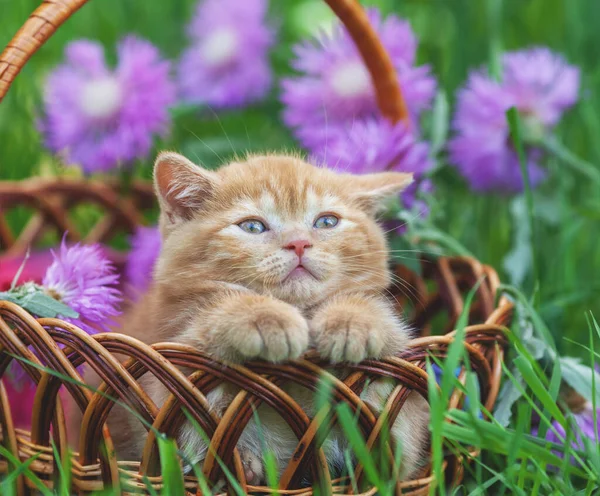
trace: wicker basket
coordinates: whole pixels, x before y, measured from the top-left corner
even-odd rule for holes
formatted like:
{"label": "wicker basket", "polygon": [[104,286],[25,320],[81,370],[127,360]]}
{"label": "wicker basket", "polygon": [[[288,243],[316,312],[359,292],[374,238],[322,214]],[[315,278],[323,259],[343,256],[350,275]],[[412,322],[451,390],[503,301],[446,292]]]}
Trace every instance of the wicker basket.
{"label": "wicker basket", "polygon": [[[51,368],[76,381],[82,381],[75,367],[85,363],[105,380],[100,390],[127,403],[158,430],[173,435],[185,419],[181,407],[187,408],[210,437],[214,453],[206,458],[203,471],[211,483],[223,478],[216,456],[228,465],[247,493],[272,494],[271,488],[247,486],[235,443],[252,415],[252,409],[265,402],[279,413],[299,439],[297,447],[280,480],[281,494],[311,495],[312,489],[297,489],[301,477],[309,472],[319,484],[321,494],[352,494],[352,486],[345,480],[331,480],[324,456],[316,440],[317,427],[331,428],[331,418],[319,414],[311,418],[280,389],[284,383],[294,382],[315,389],[325,364],[316,355],[308,354],[301,360],[285,364],[254,362],[243,366],[219,363],[188,346],[166,343],[149,346],[127,336],[115,333],[90,336],[77,327],[57,319],[36,319],[12,302],[0,301],[0,378],[13,360],[5,351]],[[400,356],[379,361],[367,361],[347,368],[350,374],[334,383],[334,401],[345,402],[358,417],[359,425],[370,447],[377,443],[383,423],[359,398],[366,381],[382,377],[392,378],[398,383],[385,406],[388,422],[393,422],[411,390],[427,397],[426,358],[432,354],[443,358],[453,338],[452,330],[463,309],[463,295],[481,280],[471,307],[465,345],[474,372],[479,376],[481,402],[491,411],[499,389],[503,351],[506,344],[505,328],[512,315],[512,304],[502,297],[496,302],[498,280],[494,270],[470,258],[423,259],[421,276],[399,266],[396,273],[412,288],[408,295],[397,295],[398,309],[409,310],[412,323],[423,332]],[[111,486],[123,492],[147,493],[147,483],[159,490],[162,486],[158,449],[153,433],[148,434],[142,460],[116,460],[106,420],[113,403],[83,387],[25,365],[27,373],[37,385],[31,431],[15,428],[4,384],[0,381],[0,442],[13,456],[22,460],[40,454],[28,468],[51,488],[57,471],[51,439],[62,458],[69,453],[65,417],[59,390],[63,386],[83,413],[81,451],[73,455],[72,489],[84,492]],[[151,186],[135,182],[125,196],[116,184],[77,180],[33,180],[0,183],[0,249],[7,255],[23,255],[28,246],[36,246],[47,231],[68,232],[70,239],[106,243],[119,233],[128,232],[142,222],[144,211],[155,206]],[[351,33],[373,78],[381,112],[392,121],[409,120],[393,67],[360,6],[353,0],[326,0]],[[85,0],[46,0],[31,16],[0,57],[0,101],[27,60]],[[224,381],[239,386],[241,391],[220,419],[207,412],[205,395]],[[72,209],[83,203],[94,203],[102,213],[91,230],[84,237],[69,220]],[[154,374],[173,393],[170,399],[159,409],[140,386],[139,379],[145,373]],[[434,481],[429,465],[414,480],[397,483],[396,494],[427,494]],[[25,205],[35,211],[20,233],[12,233],[7,222],[8,209]],[[447,482],[456,484],[461,481],[463,460],[449,454],[444,463]],[[36,492],[22,474],[18,480],[18,495]],[[187,491],[201,494],[194,477],[185,477]],[[0,475],[10,470],[11,464],[0,455]],[[451,399],[451,406],[459,406],[464,398],[456,391]],[[430,328],[435,325],[446,335],[430,336]],[[195,371],[187,378],[178,367],[189,367]],[[130,357],[123,367],[114,355]],[[355,474],[361,481],[363,470],[357,465]],[[376,494],[374,488],[363,494]]]}

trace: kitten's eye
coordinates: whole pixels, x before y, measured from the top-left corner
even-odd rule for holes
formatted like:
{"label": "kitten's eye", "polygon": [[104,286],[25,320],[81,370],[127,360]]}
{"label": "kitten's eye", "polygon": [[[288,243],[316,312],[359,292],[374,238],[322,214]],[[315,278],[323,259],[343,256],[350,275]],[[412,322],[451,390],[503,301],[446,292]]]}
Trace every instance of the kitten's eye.
{"label": "kitten's eye", "polygon": [[329,215],[324,215],[316,219],[314,223],[314,227],[320,229],[324,228],[326,229],[335,227],[339,222],[339,218],[331,214],[327,214]]}
{"label": "kitten's eye", "polygon": [[260,234],[266,231],[267,229],[264,223],[258,220],[254,219],[250,219],[242,222],[237,225],[246,232],[253,234]]}

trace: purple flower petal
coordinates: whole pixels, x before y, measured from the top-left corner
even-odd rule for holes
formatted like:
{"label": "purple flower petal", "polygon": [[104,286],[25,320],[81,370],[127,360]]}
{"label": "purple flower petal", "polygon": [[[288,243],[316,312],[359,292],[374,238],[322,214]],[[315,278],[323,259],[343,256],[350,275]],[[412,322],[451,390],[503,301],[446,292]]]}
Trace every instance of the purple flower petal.
{"label": "purple flower petal", "polygon": [[133,287],[137,294],[145,291],[151,282],[153,273],[154,266],[159,255],[162,243],[159,231],[157,227],[139,227],[134,234],[131,240],[131,250],[129,253],[125,270],[126,279]]}
{"label": "purple flower petal", "polygon": [[[351,37],[342,25],[338,23],[331,36],[298,44],[294,48],[295,58],[291,64],[300,74],[283,80],[281,99],[285,106],[283,118],[302,145],[314,152],[323,147],[337,132],[336,127],[348,127],[355,121],[379,117],[379,113],[370,76]],[[377,9],[370,9],[368,13],[371,23],[389,54],[398,74],[403,93],[413,119],[417,120],[422,110],[429,107],[436,90],[436,83],[427,66],[414,67],[417,41],[408,22],[391,15],[383,20]]]}
{"label": "purple flower petal", "polygon": [[[544,134],[557,124],[564,111],[576,102],[579,85],[579,71],[544,47],[504,54],[503,63],[503,82],[496,82],[486,73],[480,70],[471,73],[464,88],[460,90],[453,125],[456,135],[448,144],[450,159],[475,191],[498,190],[504,192],[517,192],[523,190],[523,181],[518,159],[512,144],[506,119],[506,111],[513,106],[519,110],[524,126],[524,133],[532,137]],[[526,148],[529,179],[533,187],[537,185],[545,178],[545,173],[538,163],[543,154],[530,143]]]}
{"label": "purple flower petal", "polygon": [[317,148],[313,154],[317,161],[325,163],[330,167],[344,172],[361,173],[368,173],[389,170],[394,170],[413,173],[419,176],[432,168],[432,163],[428,155],[429,151],[428,146],[423,142],[417,141],[412,133],[404,123],[391,124],[383,118],[354,121],[345,127],[340,126],[333,129],[329,139],[322,147]]}
{"label": "purple flower petal", "polygon": [[246,0],[242,2],[231,0],[205,0],[198,5],[197,11],[188,28],[191,44],[184,52],[178,65],[178,77],[180,96],[186,102],[211,105],[216,108],[225,108],[238,107],[264,98],[270,89],[272,82],[272,73],[269,63],[268,53],[275,40],[274,30],[266,24],[267,2],[263,0]]}
{"label": "purple flower petal", "polygon": [[[572,438],[571,445],[573,449],[581,450],[585,450],[584,442],[582,436],[594,442],[600,446],[600,441],[596,436],[596,430],[600,431],[600,408],[596,412],[596,420],[597,424],[594,423],[594,412],[591,404],[587,403],[585,407],[581,412],[573,413],[573,417],[577,427],[571,434]],[[549,428],[545,436],[546,440],[563,446],[566,441],[566,431],[556,420],[552,420],[552,425],[554,429]],[[532,435],[537,436],[539,430],[537,427],[532,430]],[[560,452],[554,449],[553,453],[560,457],[564,455]]]}
{"label": "purple flower petal", "polygon": [[100,330],[106,332],[110,331],[111,318],[120,314],[121,293],[117,288],[119,277],[113,265],[104,255],[99,245],[82,245],[78,244],[67,247],[64,239],[57,251],[53,251],[54,261],[47,270],[42,283],[45,288],[57,296],[64,303],[80,314],[78,319],[62,318],[71,322],[90,334],[94,334]]}
{"label": "purple flower petal", "polygon": [[175,88],[169,78],[169,64],[161,58],[156,48],[148,42],[129,35],[118,46],[118,64],[115,70],[107,69],[102,46],[98,43],[86,40],[79,40],[67,46],[65,63],[54,70],[48,78],[44,95],[44,115],[40,123],[40,130],[44,135],[46,146],[52,151],[64,154],[67,161],[81,165],[85,172],[107,171],[120,165],[126,166],[136,159],[145,157],[149,153],[154,135],[167,133],[169,121],[168,108],[175,100]]}

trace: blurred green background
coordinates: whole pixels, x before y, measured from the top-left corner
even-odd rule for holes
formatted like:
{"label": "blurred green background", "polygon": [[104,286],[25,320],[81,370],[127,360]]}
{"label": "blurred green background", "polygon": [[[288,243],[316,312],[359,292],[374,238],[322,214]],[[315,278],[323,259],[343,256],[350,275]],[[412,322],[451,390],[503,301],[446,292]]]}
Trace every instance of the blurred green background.
{"label": "blurred green background", "polygon": [[[569,61],[583,69],[581,102],[564,118],[558,130],[559,138],[576,154],[594,164],[600,164],[600,67],[597,61],[600,44],[600,0],[378,0],[363,3],[377,6],[385,13],[394,12],[409,19],[419,39],[419,62],[430,64],[452,107],[456,89],[462,85],[470,68],[487,64],[495,52],[542,44],[564,54]],[[154,1],[100,0],[90,2],[71,18],[26,66],[0,107],[0,181],[55,173],[61,166],[42,146],[34,123],[40,110],[41,93],[46,73],[61,61],[65,43],[81,37],[102,41],[113,58],[115,44],[125,33],[136,33],[158,46],[166,57],[176,58],[186,43],[184,26],[190,18],[196,2],[191,0]],[[600,188],[553,157],[546,162],[551,178],[534,192],[536,233],[534,244],[539,273],[537,288],[541,312],[553,332],[563,353],[581,354],[579,347],[569,341],[587,342],[586,311],[600,316]],[[514,243],[526,222],[524,215],[510,213],[515,207],[514,197],[472,194],[450,165],[439,168],[434,178],[437,188],[432,208],[431,223],[457,240],[482,261],[497,268],[503,280],[510,280],[511,272],[527,261],[519,255],[527,248]],[[268,100],[242,111],[215,113],[175,112],[172,135],[155,148],[172,148],[214,167],[238,151],[288,150],[297,146],[279,119],[280,111],[276,84]],[[279,29],[279,43],[271,56],[277,77],[290,72],[291,45],[331,22],[331,13],[321,0],[272,0],[270,16]],[[39,3],[37,0],[0,1],[0,45],[4,46]],[[150,174],[150,161],[137,165],[137,172],[148,178]],[[528,279],[523,284],[530,294],[535,283]],[[516,249],[513,258],[506,264],[507,254]]]}

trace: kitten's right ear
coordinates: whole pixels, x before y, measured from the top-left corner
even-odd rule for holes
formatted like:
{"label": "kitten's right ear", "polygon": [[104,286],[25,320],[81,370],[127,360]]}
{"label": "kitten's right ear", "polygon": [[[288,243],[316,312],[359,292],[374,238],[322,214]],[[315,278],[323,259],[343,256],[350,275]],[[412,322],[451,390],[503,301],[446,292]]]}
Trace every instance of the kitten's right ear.
{"label": "kitten's right ear", "polygon": [[154,168],[154,185],[164,219],[172,225],[190,219],[196,211],[202,208],[203,204],[214,195],[214,191],[218,182],[218,176],[213,172],[208,171],[196,165],[183,156],[173,152],[162,152],[158,155]]}

